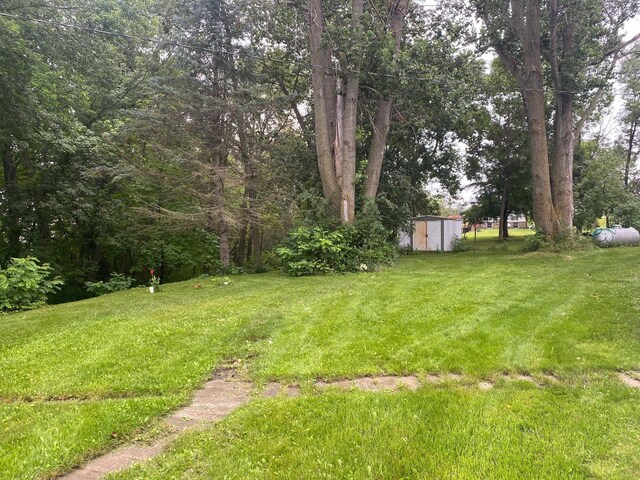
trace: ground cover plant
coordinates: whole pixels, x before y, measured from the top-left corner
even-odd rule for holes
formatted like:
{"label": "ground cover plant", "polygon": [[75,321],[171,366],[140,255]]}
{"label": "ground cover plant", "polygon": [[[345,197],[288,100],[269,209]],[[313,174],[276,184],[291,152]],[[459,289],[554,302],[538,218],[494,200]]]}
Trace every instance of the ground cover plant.
{"label": "ground cover plant", "polygon": [[[187,464],[194,464],[193,478],[300,478],[301,472],[318,472],[316,478],[367,478],[368,471],[380,478],[473,478],[473,472],[495,472],[495,478],[535,478],[540,471],[552,478],[637,478],[640,449],[637,420],[640,393],[618,382],[617,371],[640,369],[640,312],[637,249],[625,248],[555,253],[521,253],[522,236],[500,244],[483,231],[467,253],[401,255],[397,266],[372,273],[293,278],[279,273],[233,276],[225,287],[216,277],[165,285],[161,293],[152,295],[145,289],[134,289],[84,301],[3,316],[0,324],[1,478],[49,477],[128,439],[186,400],[219,364],[231,362],[257,384],[275,379],[299,382],[305,394],[298,399],[256,401],[205,432],[185,435],[174,448],[144,469],[144,478],[183,477]],[[462,373],[466,378],[493,379],[504,373],[553,373],[560,382],[543,390],[523,384],[498,384],[488,393],[463,385],[446,385],[398,394],[340,393],[316,395],[309,386],[311,381],[387,373]],[[140,469],[122,475],[140,479]],[[386,445],[395,445],[400,453],[394,456]]]}
{"label": "ground cover plant", "polygon": [[31,257],[12,258],[5,269],[0,268],[0,313],[7,311],[26,310],[37,308],[46,304],[47,297],[59,289],[63,282],[59,277],[51,278],[53,269],[47,264],[40,264],[37,258]]}

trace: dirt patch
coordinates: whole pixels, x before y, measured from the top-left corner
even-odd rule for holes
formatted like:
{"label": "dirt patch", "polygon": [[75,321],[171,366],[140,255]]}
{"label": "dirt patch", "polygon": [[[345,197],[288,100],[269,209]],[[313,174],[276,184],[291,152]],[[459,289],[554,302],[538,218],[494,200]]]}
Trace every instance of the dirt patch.
{"label": "dirt patch", "polygon": [[628,387],[640,389],[640,372],[631,372],[627,373],[621,372],[618,375],[620,380]]}

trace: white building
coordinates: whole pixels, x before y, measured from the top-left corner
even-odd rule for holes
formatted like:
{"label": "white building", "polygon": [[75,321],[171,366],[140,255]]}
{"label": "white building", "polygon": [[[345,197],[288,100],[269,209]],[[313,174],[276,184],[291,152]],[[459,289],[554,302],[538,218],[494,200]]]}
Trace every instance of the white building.
{"label": "white building", "polygon": [[410,219],[412,232],[399,232],[399,241],[400,247],[409,248],[418,251],[452,251],[452,241],[456,238],[462,237],[463,220],[428,215],[424,216],[414,217]]}

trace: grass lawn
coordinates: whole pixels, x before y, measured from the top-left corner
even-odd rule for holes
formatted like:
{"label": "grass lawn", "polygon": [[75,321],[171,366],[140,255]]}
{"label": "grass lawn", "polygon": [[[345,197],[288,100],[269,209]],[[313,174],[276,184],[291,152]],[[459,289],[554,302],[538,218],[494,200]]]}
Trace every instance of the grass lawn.
{"label": "grass lawn", "polygon": [[479,232],[476,252],[402,256],[397,267],[374,273],[293,279],[276,273],[233,277],[229,287],[212,278],[167,285],[155,296],[142,289],[0,317],[0,478],[46,478],[134,436],[160,416],[183,403],[221,361],[233,359],[257,383],[275,379],[301,382],[384,373],[460,373],[473,378],[496,378],[502,372],[536,373],[553,372],[561,379],[558,386],[542,389],[516,384],[499,384],[489,393],[454,384],[395,394],[349,392],[255,401],[209,430],[185,435],[177,445],[144,470],[121,475],[131,478],[640,478],[640,393],[617,382],[615,371],[640,369],[640,248],[622,248],[560,254],[521,254],[522,231],[512,230],[513,239],[498,245],[494,231]]}

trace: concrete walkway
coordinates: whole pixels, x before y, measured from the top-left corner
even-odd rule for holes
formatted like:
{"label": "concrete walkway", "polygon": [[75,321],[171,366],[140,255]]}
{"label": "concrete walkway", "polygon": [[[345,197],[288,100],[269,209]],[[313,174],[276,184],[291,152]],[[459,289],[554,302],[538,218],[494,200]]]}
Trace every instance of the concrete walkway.
{"label": "concrete walkway", "polygon": [[[59,478],[65,480],[98,480],[110,473],[122,471],[135,464],[147,461],[164,451],[176,438],[183,431],[212,423],[222,419],[250,401],[255,390],[254,384],[238,379],[234,370],[223,370],[217,373],[198,390],[190,404],[175,412],[165,419],[173,428],[174,434],[162,438],[148,446],[131,445],[122,447],[90,461],[81,467]],[[493,388],[495,382],[487,380],[476,381],[458,374],[431,375],[419,376],[372,376],[348,380],[318,381],[313,384],[318,391],[330,388],[344,390],[378,391],[415,390],[426,384],[436,384],[446,382],[454,382],[485,390]],[[546,374],[534,376],[523,374],[505,374],[494,376],[494,380],[527,382],[538,387],[543,387],[560,382],[555,376]],[[300,387],[270,381],[258,395],[264,397],[286,396],[293,397],[300,395]],[[633,388],[640,388],[640,372],[619,373],[620,380],[626,385]]]}

